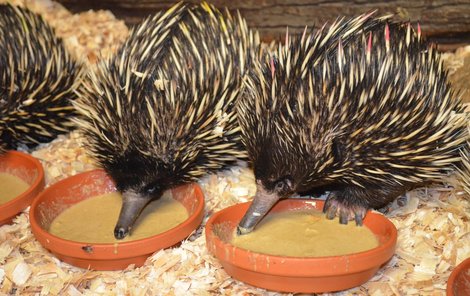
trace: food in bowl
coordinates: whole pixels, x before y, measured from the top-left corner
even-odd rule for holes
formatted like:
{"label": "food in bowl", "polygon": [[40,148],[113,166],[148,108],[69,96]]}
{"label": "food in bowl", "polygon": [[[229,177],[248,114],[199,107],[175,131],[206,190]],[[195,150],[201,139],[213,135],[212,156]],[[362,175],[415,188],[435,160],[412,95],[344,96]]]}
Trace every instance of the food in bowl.
{"label": "food in bowl", "polygon": [[323,213],[317,210],[294,210],[277,213],[268,214],[258,225],[255,230],[247,234],[241,235],[234,235],[230,243],[237,247],[260,253],[280,256],[309,257],[337,256],[351,254],[366,251],[374,248],[378,246],[378,241],[375,235],[369,228],[357,226],[352,223],[346,225],[340,224],[336,221],[327,219]]}
{"label": "food in bowl", "polygon": [[96,243],[114,243],[137,240],[159,234],[176,226],[184,221],[188,218],[188,213],[186,209],[182,204],[171,197],[171,192],[166,192],[161,199],[153,202],[146,207],[134,225],[130,235],[121,240],[117,240],[114,235],[114,228],[121,208],[122,200],[121,195],[117,192],[111,192],[89,198],[78,203],[65,210],[52,221],[49,230],[50,233],[61,238],[79,242]]}
{"label": "food in bowl", "polygon": [[4,172],[0,172],[0,205],[5,203],[13,199],[18,196],[24,192],[28,189],[30,185],[22,179],[12,174]]}

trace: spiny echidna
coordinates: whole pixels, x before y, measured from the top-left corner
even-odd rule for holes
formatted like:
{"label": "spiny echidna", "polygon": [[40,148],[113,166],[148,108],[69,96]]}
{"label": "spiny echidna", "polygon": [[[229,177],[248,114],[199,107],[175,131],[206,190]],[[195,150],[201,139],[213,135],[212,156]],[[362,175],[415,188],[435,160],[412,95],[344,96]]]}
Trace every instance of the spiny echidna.
{"label": "spiny echidna", "polygon": [[120,239],[126,236],[142,210],[151,200],[158,199],[165,190],[180,184],[193,181],[207,173],[215,171],[233,163],[238,159],[247,157],[241,146],[240,132],[234,107],[242,85],[242,77],[245,73],[252,55],[258,50],[259,37],[247,28],[246,23],[239,14],[233,18],[228,12],[224,14],[206,3],[195,5],[180,3],[145,20],[133,30],[127,40],[114,57],[98,64],[96,71],[89,74],[80,91],[82,97],[75,103],[83,118],[77,121],[88,141],[88,148],[99,163],[116,182],[116,187],[123,195],[123,205],[114,233],[116,238]]}
{"label": "spiny echidna", "polygon": [[19,143],[31,146],[54,139],[57,135],[68,131],[72,125],[68,117],[74,113],[74,108],[71,104],[71,100],[75,99],[74,89],[79,81],[81,66],[73,60],[64,47],[61,39],[56,36],[53,29],[43,20],[41,16],[27,9],[7,4],[0,4],[0,152],[6,149],[15,149]]}
{"label": "spiny echidna", "polygon": [[292,38],[286,37],[286,44],[279,47],[276,58],[267,57],[258,65],[254,65],[247,79],[246,95],[239,102],[238,115],[249,157],[253,162],[257,186],[257,191],[252,204],[239,225],[238,232],[243,234],[251,231],[275,203],[281,198],[286,198],[295,192],[306,192],[319,187],[330,192],[323,209],[330,220],[337,216],[343,225],[353,218],[359,226],[367,209],[383,207],[409,188],[439,178],[443,173],[451,171],[460,160],[459,151],[463,146],[467,137],[466,122],[461,103],[455,97],[450,87],[438,53],[422,39],[420,29],[415,33],[410,24],[393,22],[387,17],[373,19],[367,14],[351,20],[339,20],[328,30],[322,29],[313,34]]}

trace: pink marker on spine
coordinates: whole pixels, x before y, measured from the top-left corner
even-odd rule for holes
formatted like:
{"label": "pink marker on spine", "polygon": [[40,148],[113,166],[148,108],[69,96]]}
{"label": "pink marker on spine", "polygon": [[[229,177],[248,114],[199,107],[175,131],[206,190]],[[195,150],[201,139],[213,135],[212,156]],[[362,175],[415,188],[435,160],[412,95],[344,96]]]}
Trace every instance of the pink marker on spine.
{"label": "pink marker on spine", "polygon": [[385,39],[387,52],[389,50],[390,46],[390,34],[388,22],[385,26]]}
{"label": "pink marker on spine", "polygon": [[418,24],[418,40],[420,40],[421,36],[421,28],[419,22]]}

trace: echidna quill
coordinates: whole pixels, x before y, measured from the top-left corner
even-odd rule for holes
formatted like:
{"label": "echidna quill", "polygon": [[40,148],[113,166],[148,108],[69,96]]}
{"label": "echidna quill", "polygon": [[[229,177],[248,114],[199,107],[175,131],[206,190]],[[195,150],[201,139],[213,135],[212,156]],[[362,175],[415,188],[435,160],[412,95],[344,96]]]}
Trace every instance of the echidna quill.
{"label": "echidna quill", "polygon": [[240,142],[240,129],[237,122],[234,105],[240,93],[242,78],[248,67],[251,56],[258,48],[259,38],[249,30],[240,15],[232,17],[228,12],[224,14],[208,4],[192,5],[180,3],[165,11],[148,18],[135,28],[114,57],[98,64],[96,71],[89,74],[81,89],[81,97],[75,105],[83,116],[78,122],[88,142],[88,148],[99,163],[115,181],[118,190],[123,194],[123,204],[114,233],[116,238],[121,239],[127,235],[143,208],[152,200],[158,199],[164,191],[180,184],[193,181],[206,174],[223,168],[247,156]]}
{"label": "echidna quill", "polygon": [[18,7],[7,4],[0,4],[0,153],[8,149],[15,149],[20,143],[30,147],[54,139],[58,134],[67,132],[73,126],[69,118],[74,112],[74,108],[70,101],[76,98],[74,91],[81,75],[82,67],[75,61],[71,57],[64,47],[61,39],[56,36],[52,28],[38,15],[25,8]]}
{"label": "echidna quill", "polygon": [[[470,195],[470,135],[467,141],[466,145],[461,151],[461,155],[462,161],[461,165],[458,169],[458,174],[459,180],[463,188],[469,197]],[[468,133],[470,134],[470,119],[468,122],[467,129]]]}
{"label": "echidna quill", "polygon": [[249,233],[276,202],[296,192],[305,192],[320,187],[331,192],[323,208],[330,220],[337,216],[342,224],[354,219],[360,226],[367,209],[382,207],[410,188],[434,180],[451,171],[461,159],[459,152],[465,144],[468,134],[461,104],[452,91],[438,53],[421,38],[419,27],[416,33],[410,24],[394,23],[387,18],[373,19],[367,14],[348,21],[339,20],[327,30],[323,28],[314,34],[293,38],[287,36],[285,46],[280,46],[276,58],[266,57],[248,76],[245,96],[239,101],[239,118],[246,147],[254,166],[257,190],[253,203],[239,224],[238,233]]}

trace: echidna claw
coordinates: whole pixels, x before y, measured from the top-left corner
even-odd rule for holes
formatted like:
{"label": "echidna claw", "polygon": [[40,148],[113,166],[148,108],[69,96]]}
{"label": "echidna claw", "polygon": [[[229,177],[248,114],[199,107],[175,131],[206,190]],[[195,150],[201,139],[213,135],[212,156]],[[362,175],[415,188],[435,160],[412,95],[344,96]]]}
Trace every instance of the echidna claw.
{"label": "echidna claw", "polygon": [[356,211],[355,216],[355,221],[357,226],[362,226],[363,224],[363,214],[361,213],[357,213]]}
{"label": "echidna claw", "polygon": [[334,205],[329,206],[331,207],[324,207],[324,212],[326,212],[326,215],[327,219],[331,220],[335,218],[336,217],[337,207]]}
{"label": "echidna claw", "polygon": [[348,224],[349,218],[349,216],[347,212],[343,211],[341,211],[340,214],[339,218],[340,224],[346,224],[344,225]]}
{"label": "echidna claw", "polygon": [[357,226],[363,226],[363,219],[366,213],[367,209],[361,205],[344,203],[343,201],[336,199],[334,194],[328,197],[326,201],[324,206],[323,211],[326,215],[326,219],[333,220],[337,215],[339,218],[339,222],[342,224],[348,224],[349,221],[353,220]]}

